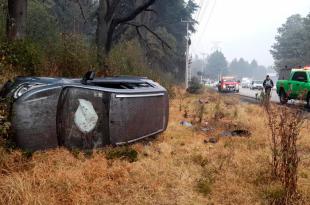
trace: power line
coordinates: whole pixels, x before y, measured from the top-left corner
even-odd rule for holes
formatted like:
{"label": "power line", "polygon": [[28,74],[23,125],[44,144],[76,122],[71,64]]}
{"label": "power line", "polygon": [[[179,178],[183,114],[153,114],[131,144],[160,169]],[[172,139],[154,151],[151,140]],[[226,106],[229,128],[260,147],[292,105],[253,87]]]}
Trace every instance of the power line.
{"label": "power line", "polygon": [[[202,42],[202,38],[205,38],[204,32],[205,33],[208,27],[214,13],[216,7],[217,1],[218,0],[214,0],[211,8],[210,9],[208,16],[207,15],[207,20],[205,24],[203,24],[203,26],[201,30],[200,34],[197,39],[197,41],[196,41],[194,46],[193,46],[195,49],[193,50],[196,50],[196,45],[197,44]],[[210,6],[211,2],[212,1],[208,1],[208,7]],[[202,15],[202,19],[203,18],[206,16]],[[204,12],[201,14],[204,14],[205,10]]]}
{"label": "power line", "polygon": [[[196,16],[196,20],[198,23],[199,24],[202,20],[204,16],[204,15],[207,11],[209,7],[211,0],[202,0],[198,3],[200,3],[200,9]],[[192,50],[195,52],[197,49],[197,43],[200,41],[196,41],[194,45],[193,43]],[[201,30],[200,28],[199,30]]]}
{"label": "power line", "polygon": [[214,3],[210,11],[209,16],[206,23],[204,28],[203,33],[205,33],[210,22],[210,20],[211,20],[216,7],[217,1],[218,0],[214,0]]}

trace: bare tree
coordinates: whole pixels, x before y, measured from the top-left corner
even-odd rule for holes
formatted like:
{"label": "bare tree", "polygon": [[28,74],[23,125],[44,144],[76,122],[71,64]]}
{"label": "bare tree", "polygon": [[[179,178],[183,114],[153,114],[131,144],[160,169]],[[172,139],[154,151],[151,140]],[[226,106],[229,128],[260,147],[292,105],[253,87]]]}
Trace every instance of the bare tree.
{"label": "bare tree", "polygon": [[[116,12],[119,6],[120,6],[121,0],[99,0],[99,6],[97,18],[98,22],[97,29],[97,36],[98,58],[100,65],[100,67],[104,67],[103,66],[104,59],[110,51],[112,46],[113,36],[116,29],[119,25],[124,24],[131,25],[127,23],[133,20],[141,13],[145,11],[149,11],[150,6],[154,4],[157,0],[147,0],[137,6],[131,11],[124,16],[120,16],[116,15]],[[105,69],[104,72],[108,72]],[[143,26],[138,26],[141,27]]]}
{"label": "bare tree", "polygon": [[8,0],[8,8],[7,27],[7,35],[8,39],[12,40],[21,39],[25,37],[26,33],[26,28],[27,8],[27,0]]}

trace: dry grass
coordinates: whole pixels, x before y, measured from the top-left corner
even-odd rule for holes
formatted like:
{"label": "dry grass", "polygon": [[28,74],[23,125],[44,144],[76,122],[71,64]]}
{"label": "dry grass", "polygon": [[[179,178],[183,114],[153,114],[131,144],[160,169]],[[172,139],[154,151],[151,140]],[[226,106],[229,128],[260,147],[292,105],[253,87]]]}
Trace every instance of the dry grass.
{"label": "dry grass", "polygon": [[[137,143],[130,147],[138,152],[138,159],[131,163],[127,160],[115,159],[107,160],[106,154],[111,148],[95,151],[91,156],[83,153],[73,153],[63,149],[34,153],[30,159],[18,151],[10,151],[0,148],[0,204],[183,204],[267,204],[270,197],[276,197],[281,190],[271,181],[270,172],[271,166],[269,134],[266,124],[265,112],[259,106],[253,105],[240,104],[237,99],[224,98],[210,92],[199,96],[188,96],[182,95],[182,100],[177,98],[171,101],[169,126],[166,132],[148,143]],[[299,191],[303,194],[305,203],[310,202],[310,142],[309,133],[310,129],[308,121],[302,131],[299,146],[301,160],[299,174]],[[207,133],[200,131],[198,120],[194,120],[197,110],[197,103],[199,98],[207,99],[209,103],[205,105],[202,123],[206,122],[216,129]],[[237,128],[248,129],[253,135],[249,138],[223,138],[218,135],[223,131]],[[180,121],[184,120],[184,109],[180,110],[180,103],[188,109],[188,119],[196,125],[192,128],[181,127]],[[211,136],[220,139],[217,144],[203,143]],[[216,111],[222,113],[220,118],[215,116]]]}

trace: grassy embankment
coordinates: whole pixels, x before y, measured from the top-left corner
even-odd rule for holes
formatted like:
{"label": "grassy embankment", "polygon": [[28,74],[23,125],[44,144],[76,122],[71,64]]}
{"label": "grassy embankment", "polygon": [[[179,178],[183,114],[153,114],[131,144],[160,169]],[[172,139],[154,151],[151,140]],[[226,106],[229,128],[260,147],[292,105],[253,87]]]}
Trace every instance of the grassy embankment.
{"label": "grassy embankment", "polygon": [[[123,159],[111,159],[115,154],[110,147],[95,151],[91,154],[72,152],[65,149],[60,149],[43,152],[37,152],[30,156],[19,151],[13,151],[0,147],[0,204],[265,204],[282,194],[272,181],[270,175],[271,170],[270,163],[269,131],[266,125],[266,115],[263,109],[256,105],[240,104],[238,99],[220,97],[215,93],[209,92],[198,96],[179,94],[177,98],[170,101],[170,123],[167,131],[153,140],[132,145],[126,151],[133,148],[138,154],[137,159],[133,159],[133,163]],[[299,190],[303,195],[304,201],[310,203],[310,129],[307,121],[301,134],[298,144],[302,160],[299,171]],[[202,110],[198,102],[200,98],[208,101],[204,108],[203,123],[208,122],[208,126],[215,129],[207,132],[201,131],[201,125],[196,122],[193,128],[181,127],[180,123],[184,118],[184,114],[188,115],[187,121],[194,121],[194,115],[199,116]],[[252,134],[250,138],[239,137],[229,138],[220,136],[220,132],[239,128],[249,130]],[[217,144],[205,143],[211,136],[219,140]],[[120,151],[125,148],[116,148]]]}

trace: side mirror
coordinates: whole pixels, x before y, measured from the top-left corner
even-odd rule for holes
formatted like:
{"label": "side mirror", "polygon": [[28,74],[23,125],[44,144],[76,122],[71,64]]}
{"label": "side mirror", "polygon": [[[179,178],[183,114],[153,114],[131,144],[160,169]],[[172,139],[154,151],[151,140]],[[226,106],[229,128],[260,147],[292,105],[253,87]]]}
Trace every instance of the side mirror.
{"label": "side mirror", "polygon": [[82,80],[82,84],[87,84],[87,80],[88,81],[94,80],[96,73],[93,71],[88,71],[84,76]]}

